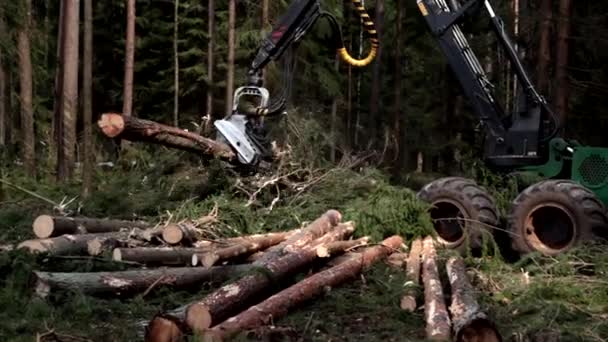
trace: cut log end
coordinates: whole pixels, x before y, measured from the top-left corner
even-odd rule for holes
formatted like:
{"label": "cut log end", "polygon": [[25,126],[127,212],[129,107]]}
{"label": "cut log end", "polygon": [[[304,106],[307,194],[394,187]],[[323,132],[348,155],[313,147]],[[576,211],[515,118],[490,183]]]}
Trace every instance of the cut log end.
{"label": "cut log end", "polygon": [[121,134],[124,130],[125,124],[124,120],[121,114],[113,113],[104,113],[98,122],[98,126],[107,137],[114,138]]}
{"label": "cut log end", "polygon": [[200,304],[197,303],[190,305],[186,311],[186,323],[193,331],[197,332],[201,332],[210,327],[212,323],[212,317],[207,307]]}
{"label": "cut log end", "polygon": [[325,214],[329,219],[330,224],[333,226],[334,226],[341,222],[342,218],[342,216],[340,212],[336,210],[332,209],[330,210],[328,210]]}
{"label": "cut log end", "polygon": [[92,256],[96,256],[100,255],[103,251],[103,243],[98,239],[94,239],[94,240],[87,242],[87,248],[88,254]]}
{"label": "cut log end", "polygon": [[200,263],[200,259],[199,255],[195,253],[194,255],[193,253],[191,260],[191,264],[192,266],[196,266]]}
{"label": "cut log end", "polygon": [[180,329],[176,323],[166,318],[160,317],[155,317],[148,326],[146,330],[145,342],[168,342],[179,341],[182,339],[183,335]]}
{"label": "cut log end", "polygon": [[41,215],[36,218],[33,223],[32,226],[34,233],[38,238],[50,238],[54,230],[54,221],[52,217],[48,215]]}
{"label": "cut log end", "polygon": [[162,235],[164,241],[170,244],[177,244],[181,242],[184,237],[184,233],[183,232],[179,227],[174,225],[171,225],[164,228]]}
{"label": "cut log end", "polygon": [[203,254],[201,262],[202,262],[202,264],[205,268],[209,268],[213,266],[220,258],[216,253],[210,252],[212,253],[207,253]]}
{"label": "cut log end", "polygon": [[25,249],[29,251],[31,253],[43,253],[48,252],[49,249],[48,249],[44,243],[42,243],[42,240],[26,240],[28,241],[24,241],[17,246],[18,249]]}
{"label": "cut log end", "polygon": [[416,301],[416,299],[412,296],[403,296],[400,303],[400,308],[405,311],[409,312],[413,312],[415,311],[417,306]]}
{"label": "cut log end", "polygon": [[455,340],[457,342],[481,341],[488,342],[501,342],[502,338],[494,324],[490,320],[483,318],[479,318],[474,320],[469,324],[461,328],[458,333]]}
{"label": "cut log end", "polygon": [[113,251],[112,256],[113,254],[113,260],[118,262],[122,261],[122,254],[120,248],[115,248]]}

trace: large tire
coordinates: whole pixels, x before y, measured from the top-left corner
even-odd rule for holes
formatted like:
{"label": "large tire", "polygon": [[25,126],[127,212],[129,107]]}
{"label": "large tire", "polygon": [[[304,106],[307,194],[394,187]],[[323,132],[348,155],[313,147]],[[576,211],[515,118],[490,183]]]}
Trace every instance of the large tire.
{"label": "large tire", "polygon": [[[482,246],[482,236],[484,232],[491,231],[491,227],[496,227],[498,223],[498,213],[493,197],[483,188],[470,179],[458,177],[448,177],[436,180],[426,185],[418,192],[417,197],[431,205],[430,213],[440,243],[447,248],[465,252],[467,248],[474,250]],[[457,218],[450,221],[449,218]]]}
{"label": "large tire", "polygon": [[578,183],[570,180],[547,180],[531,185],[518,195],[512,204],[508,225],[512,248],[521,255],[537,252],[547,256],[554,256],[567,251],[581,242],[593,239],[595,232],[601,231],[608,226],[608,222],[604,206],[594,193]]}

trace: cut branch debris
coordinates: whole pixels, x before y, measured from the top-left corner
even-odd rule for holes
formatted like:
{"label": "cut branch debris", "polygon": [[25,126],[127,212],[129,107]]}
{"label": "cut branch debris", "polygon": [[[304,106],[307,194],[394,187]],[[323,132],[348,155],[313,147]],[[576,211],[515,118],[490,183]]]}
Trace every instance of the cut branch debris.
{"label": "cut branch debris", "polygon": [[204,156],[218,158],[228,162],[232,162],[236,161],[236,155],[229,146],[194,133],[175,127],[169,126],[155,122],[141,119],[131,116],[125,116],[115,113],[104,113],[98,122],[98,126],[107,137],[127,140],[135,142],[145,142],[158,144],[191,152]]}
{"label": "cut branch debris", "polygon": [[419,239],[415,239],[412,243],[411,249],[406,267],[406,273],[407,281],[405,287],[404,294],[401,300],[400,306],[402,310],[413,312],[418,307],[416,302],[420,289],[419,287],[420,283],[420,256],[422,248],[422,241]]}
{"label": "cut branch debris", "polygon": [[467,278],[465,271],[465,265],[462,257],[452,257],[447,261],[446,268],[451,287],[452,298],[452,302],[449,309],[453,319],[454,341],[459,342],[474,341],[495,342],[502,341],[502,338],[495,325],[481,309],[476,300],[474,294],[474,290]]}
{"label": "cut branch debris", "polygon": [[68,217],[41,215],[36,218],[32,225],[34,233],[37,237],[41,239],[60,236],[66,234],[77,234],[98,233],[115,232],[124,229],[140,228],[144,229],[150,226],[148,223],[140,221],[131,221],[117,220],[101,219],[82,217]]}
{"label": "cut branch debris", "polygon": [[451,323],[446,306],[437,266],[436,261],[436,252],[433,240],[430,236],[424,239],[422,249],[422,275],[424,287],[426,332],[427,339],[435,341],[449,341],[451,334]]}
{"label": "cut branch debris", "polygon": [[[354,253],[351,257],[339,264],[326,270],[313,275],[274,295],[257,305],[251,307],[245,311],[204,332],[204,341],[225,341],[242,331],[259,327],[270,323],[274,320],[286,315],[291,308],[322,293],[328,287],[333,287],[355,277],[366,268],[380,259],[385,257],[402,244],[402,237],[394,236],[383,241],[381,245],[367,248],[361,253]],[[340,242],[336,242],[330,249],[346,246]]]}

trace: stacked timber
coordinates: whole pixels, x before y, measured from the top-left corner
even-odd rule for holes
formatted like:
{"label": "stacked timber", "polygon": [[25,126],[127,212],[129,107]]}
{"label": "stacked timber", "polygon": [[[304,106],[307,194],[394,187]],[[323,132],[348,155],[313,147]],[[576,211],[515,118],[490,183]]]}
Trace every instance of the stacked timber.
{"label": "stacked timber", "polygon": [[[77,217],[72,218],[43,215],[35,219],[32,226],[36,239],[24,241],[13,248],[49,255],[90,258],[106,258],[126,266],[127,270],[111,272],[33,272],[33,292],[44,299],[55,292],[75,291],[88,295],[105,297],[148,296],[157,287],[198,291],[211,286],[211,293],[175,308],[157,313],[139,324],[146,341],[179,341],[192,335],[201,336],[204,341],[228,341],[242,332],[265,328],[297,306],[357,277],[369,267],[382,260],[405,275],[407,280],[401,300],[395,302],[406,312],[424,311],[424,320],[427,339],[438,341],[502,341],[500,334],[490,318],[477,303],[474,290],[467,278],[464,260],[458,256],[439,260],[436,241],[431,237],[414,239],[409,250],[401,236],[396,235],[370,245],[370,237],[354,238],[355,222],[343,222],[341,212],[329,210],[304,226],[269,233],[220,238],[207,234],[216,220],[216,212],[198,219],[168,224],[134,221]],[[441,279],[447,279],[450,284],[442,284]]]}

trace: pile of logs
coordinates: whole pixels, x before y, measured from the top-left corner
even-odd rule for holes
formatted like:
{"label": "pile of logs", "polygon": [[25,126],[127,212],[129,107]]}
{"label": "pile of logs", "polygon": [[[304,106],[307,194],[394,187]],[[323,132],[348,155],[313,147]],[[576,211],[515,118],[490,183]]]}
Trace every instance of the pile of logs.
{"label": "pile of logs", "polygon": [[[409,249],[401,236],[393,236],[371,246],[368,238],[354,239],[355,222],[342,222],[341,212],[329,210],[302,228],[264,234],[212,239],[206,238],[205,227],[215,221],[214,215],[170,225],[154,226],[147,222],[40,216],[34,220],[33,229],[37,239],[22,242],[16,248],[38,253],[61,255],[86,255],[111,258],[115,261],[137,266],[126,271],[74,273],[34,272],[36,295],[44,297],[57,290],[73,290],[92,295],[113,296],[139,294],[146,295],[157,286],[199,289],[208,284],[218,284],[211,293],[174,309],[159,313],[143,323],[146,341],[175,341],[192,334],[203,336],[204,341],[225,341],[242,332],[263,328],[286,314],[296,306],[321,294],[328,288],[335,287],[355,278],[368,267],[383,259],[404,270],[408,279],[400,303],[403,310],[413,312],[421,308],[419,299],[423,298],[427,336],[429,340],[456,341],[502,341],[499,332],[476,302],[473,289],[467,279],[464,262],[459,256],[447,260],[446,267],[451,293],[446,295],[440,280],[434,240],[430,238],[413,240]],[[303,280],[294,283],[295,275],[308,274]],[[448,313],[447,299],[451,300]]]}

